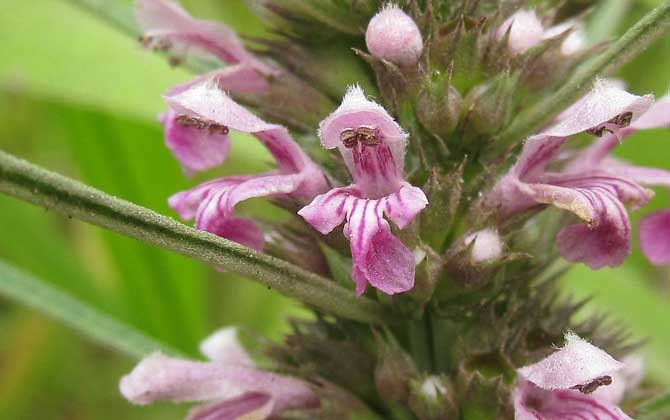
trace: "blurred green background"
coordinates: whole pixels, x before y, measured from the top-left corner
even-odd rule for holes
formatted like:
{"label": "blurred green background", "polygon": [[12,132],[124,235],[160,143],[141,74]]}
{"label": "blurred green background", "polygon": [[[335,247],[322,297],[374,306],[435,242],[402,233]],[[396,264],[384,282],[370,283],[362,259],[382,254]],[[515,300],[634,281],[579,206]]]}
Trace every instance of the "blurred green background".
{"label": "blurred green background", "polygon": [[[165,199],[174,192],[212,176],[212,172],[188,181],[162,143],[162,132],[155,115],[164,110],[160,95],[171,85],[191,78],[186,71],[172,69],[160,58],[142,51],[135,41],[64,0],[17,1],[3,0],[0,15],[0,148],[109,192],[172,216]],[[0,257],[56,285],[112,315],[194,356],[200,339],[221,325],[240,324],[278,339],[287,328],[285,318],[300,311],[299,306],[251,282],[228,273],[217,273],[204,265],[0,195]],[[0,298],[0,419],[128,419],[179,418],[186,409],[168,404],[144,408],[130,407],[116,392],[118,378],[132,367],[134,361],[93,344],[36,313]],[[652,376],[670,386],[670,270],[650,267],[638,252],[620,269],[594,272],[580,266],[571,270],[564,282],[566,292],[579,296],[597,295],[582,317],[597,310],[606,310],[638,336],[651,339],[644,349]],[[667,94],[670,80],[670,37],[665,37],[620,72],[634,93]],[[591,18],[590,34],[595,41],[619,33],[659,1],[610,0],[597,7]],[[244,34],[262,34],[262,28],[240,0],[182,1],[197,16],[224,20]],[[666,129],[637,134],[616,152],[641,164],[670,168],[670,134]],[[224,173],[264,169],[268,160],[261,147],[245,138],[236,138]],[[670,206],[670,193],[660,192],[650,207]],[[268,215],[268,207],[254,202],[245,209],[262,217]]]}

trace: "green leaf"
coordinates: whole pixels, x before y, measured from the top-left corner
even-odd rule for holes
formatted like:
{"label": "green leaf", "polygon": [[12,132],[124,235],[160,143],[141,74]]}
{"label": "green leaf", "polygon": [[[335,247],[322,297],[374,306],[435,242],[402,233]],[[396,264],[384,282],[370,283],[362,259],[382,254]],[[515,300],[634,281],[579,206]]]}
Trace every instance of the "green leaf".
{"label": "green leaf", "polygon": [[127,355],[139,358],[158,350],[171,355],[179,355],[179,352],[106,315],[87,304],[63,292],[41,280],[18,270],[0,259],[0,293],[5,296],[28,306],[71,327],[101,344],[115,349]]}
{"label": "green leaf", "polygon": [[637,420],[665,420],[670,418],[670,393],[668,393],[654,398],[641,404],[638,410]]}

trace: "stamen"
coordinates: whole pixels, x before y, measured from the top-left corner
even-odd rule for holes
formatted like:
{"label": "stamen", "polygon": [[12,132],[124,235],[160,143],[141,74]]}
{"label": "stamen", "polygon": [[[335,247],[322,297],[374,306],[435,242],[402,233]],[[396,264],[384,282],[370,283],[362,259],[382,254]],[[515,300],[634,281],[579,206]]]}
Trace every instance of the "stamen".
{"label": "stamen", "polygon": [[575,385],[569,389],[574,389],[584,394],[590,394],[597,390],[600,386],[607,386],[612,384],[612,380],[611,376],[606,375],[594,379],[592,381],[582,385]]}
{"label": "stamen", "polygon": [[208,129],[209,134],[216,134],[225,135],[229,133],[229,128],[226,126],[217,123],[204,121],[196,117],[185,115],[180,115],[175,118],[177,123],[185,127],[194,128],[199,130]]}

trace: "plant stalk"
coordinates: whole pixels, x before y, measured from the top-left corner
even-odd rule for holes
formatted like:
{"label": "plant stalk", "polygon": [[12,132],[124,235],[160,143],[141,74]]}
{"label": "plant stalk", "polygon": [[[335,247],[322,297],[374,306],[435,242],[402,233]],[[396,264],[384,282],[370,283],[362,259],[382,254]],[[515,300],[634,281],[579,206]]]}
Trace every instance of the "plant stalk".
{"label": "plant stalk", "polygon": [[79,182],[40,167],[0,151],[0,191],[36,205],[42,206],[150,244],[155,245],[250,278],[289,297],[294,298],[321,311],[356,321],[379,324],[389,322],[392,318],[384,306],[367,298],[357,298],[348,290],[325,278],[285,261],[255,251],[207,232],[194,229],[151,210],[110,195]]}

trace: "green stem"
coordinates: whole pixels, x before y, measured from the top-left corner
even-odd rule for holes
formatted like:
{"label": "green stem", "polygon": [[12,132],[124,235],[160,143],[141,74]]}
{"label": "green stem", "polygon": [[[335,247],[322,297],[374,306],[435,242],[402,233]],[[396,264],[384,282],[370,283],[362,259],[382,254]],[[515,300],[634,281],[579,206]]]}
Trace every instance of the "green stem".
{"label": "green stem", "polygon": [[670,0],[666,0],[640,20],[600,55],[579,68],[567,82],[555,93],[519,115],[508,128],[501,133],[493,146],[498,150],[503,150],[515,145],[550,122],[559,113],[582,96],[591,88],[593,80],[598,76],[610,74],[639,54],[654,41],[661,36],[670,24]]}
{"label": "green stem", "polygon": [[166,354],[174,356],[184,356],[180,352],[168,346],[145,335],[141,332],[106,315],[89,305],[63,292],[49,284],[17,269],[0,260],[0,294],[26,305],[78,331],[100,343],[135,358],[140,358],[155,351],[159,350]]}
{"label": "green stem", "polygon": [[348,290],[325,278],[282,260],[252,250],[212,234],[194,229],[151,210],[118,198],[0,151],[0,191],[40,206],[58,211],[70,217],[74,217],[113,231],[246,276],[287,296],[297,299],[322,311],[348,319],[369,323],[384,323],[391,320],[386,308],[379,303],[366,298],[357,298]]}

